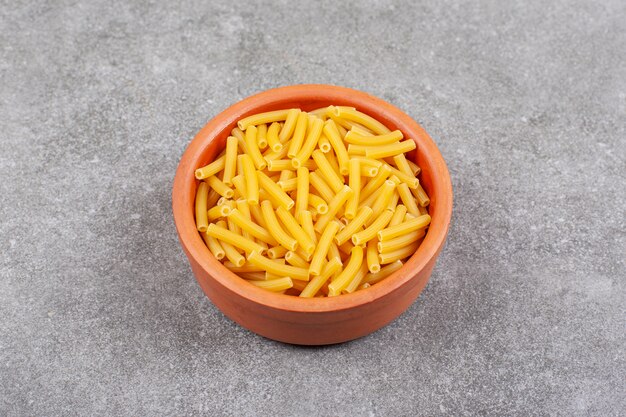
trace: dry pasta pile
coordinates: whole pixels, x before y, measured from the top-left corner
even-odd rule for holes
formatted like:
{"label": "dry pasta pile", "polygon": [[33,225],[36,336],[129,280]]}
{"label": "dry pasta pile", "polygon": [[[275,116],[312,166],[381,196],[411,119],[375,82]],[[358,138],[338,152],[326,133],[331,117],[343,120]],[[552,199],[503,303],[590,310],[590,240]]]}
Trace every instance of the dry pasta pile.
{"label": "dry pasta pile", "polygon": [[199,181],[195,203],[196,225],[212,254],[228,268],[253,285],[270,291],[305,297],[336,296],[369,287],[395,272],[417,249],[431,220],[426,208],[430,200],[416,177],[421,169],[404,155],[417,147],[412,139],[405,140],[399,130],[392,131],[375,119],[351,107],[331,106],[307,112],[292,108],[253,115],[240,120],[227,139],[225,150],[210,164],[195,170],[195,176]]}

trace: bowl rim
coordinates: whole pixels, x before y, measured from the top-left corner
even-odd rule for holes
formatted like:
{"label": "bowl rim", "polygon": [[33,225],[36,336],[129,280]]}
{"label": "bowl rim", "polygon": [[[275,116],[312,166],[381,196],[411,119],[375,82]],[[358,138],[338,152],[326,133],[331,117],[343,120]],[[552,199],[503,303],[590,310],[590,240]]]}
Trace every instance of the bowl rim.
{"label": "bowl rim", "polygon": [[[214,117],[197,133],[184,152],[179,163],[172,186],[172,201],[174,220],[180,240],[187,253],[212,279],[244,299],[278,310],[306,313],[323,313],[349,309],[372,302],[398,290],[418,274],[439,252],[446,238],[452,213],[452,185],[446,164],[434,141],[418,123],[400,109],[381,99],[363,92],[349,88],[323,84],[300,84],[269,89],[246,98],[232,105]],[[433,166],[431,200],[437,200],[437,207],[425,238],[416,252],[399,270],[370,288],[335,297],[305,298],[268,292],[250,284],[229,270],[213,257],[196,229],[193,206],[197,181],[193,172],[200,166],[199,161],[211,142],[220,136],[227,129],[236,125],[237,120],[255,112],[258,107],[309,99],[326,100],[329,104],[350,104],[384,122],[393,121],[394,125],[418,143],[418,151],[424,154]]]}

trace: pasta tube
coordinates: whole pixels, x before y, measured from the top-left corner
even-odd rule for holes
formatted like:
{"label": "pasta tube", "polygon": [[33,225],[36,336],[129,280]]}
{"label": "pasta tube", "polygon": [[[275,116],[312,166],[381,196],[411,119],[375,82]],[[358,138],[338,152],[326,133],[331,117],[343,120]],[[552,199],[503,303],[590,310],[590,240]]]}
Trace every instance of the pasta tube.
{"label": "pasta tube", "polygon": [[343,206],[347,200],[353,193],[349,186],[344,185],[341,190],[337,193],[329,203],[329,211],[325,214],[320,217],[315,224],[315,230],[318,232],[322,232],[330,221],[334,218],[337,213]]}
{"label": "pasta tube", "polygon": [[280,142],[284,144],[292,135],[296,126],[300,113],[300,109],[290,109],[287,114],[285,122],[280,131],[278,138]]}
{"label": "pasta tube", "polygon": [[246,154],[242,154],[240,160],[241,164],[243,168],[244,176],[246,183],[246,189],[247,193],[246,198],[251,205],[259,205],[259,186],[258,179],[254,165],[252,160],[250,156]]}
{"label": "pasta tube", "polygon": [[288,158],[294,158],[300,150],[302,146],[304,139],[305,134],[308,126],[308,118],[306,113],[302,112],[298,116],[295,128],[287,154]]}
{"label": "pasta tube", "polygon": [[207,229],[208,225],[207,206],[207,202],[209,190],[208,184],[204,182],[199,182],[196,192],[195,205],[195,215],[197,230],[204,233]]}
{"label": "pasta tube", "polygon": [[350,258],[347,264],[341,273],[329,285],[329,296],[335,296],[340,295],[342,290],[347,287],[351,280],[355,278],[355,276],[363,261],[363,248],[359,246],[352,247]]}
{"label": "pasta tube", "polygon": [[248,239],[246,239],[221,226],[211,223],[208,227],[206,231],[207,235],[211,236],[221,241],[223,246],[223,242],[230,244],[243,250],[246,252],[259,252],[263,249],[260,245]]}
{"label": "pasta tube", "polygon": [[324,229],[320,237],[312,258],[309,271],[313,276],[321,274],[323,262],[327,255],[331,243],[339,229],[339,223],[335,221],[331,221]]}
{"label": "pasta tube", "polygon": [[257,114],[246,117],[238,121],[237,125],[240,130],[245,131],[251,126],[256,125],[275,122],[282,121],[286,119],[289,113],[290,109],[283,110],[279,110],[262,113]]}
{"label": "pasta tube", "polygon": [[381,269],[378,257],[377,240],[373,239],[367,242],[366,251],[366,256],[367,264],[369,272],[374,273],[378,272]]}
{"label": "pasta tube", "polygon": [[403,134],[398,130],[396,130],[387,134],[375,136],[365,136],[358,134],[353,131],[349,131],[345,136],[344,140],[350,144],[353,144],[369,146],[377,146],[395,143],[402,139],[403,139]]}
{"label": "pasta tube", "polygon": [[410,256],[414,254],[419,246],[419,242],[414,242],[409,245],[393,251],[380,253],[379,258],[381,264],[388,264],[393,262],[397,260],[401,260]]}
{"label": "pasta tube", "polygon": [[232,179],[236,173],[236,166],[238,150],[238,142],[236,137],[229,136],[226,142],[226,146],[225,163],[223,171],[223,183],[230,187],[233,186]]}
{"label": "pasta tube", "polygon": [[364,230],[353,235],[352,238],[352,243],[355,245],[362,245],[366,243],[370,240],[375,238],[378,232],[382,230],[389,222],[394,214],[388,210],[384,210],[371,224]]}
{"label": "pasta tube", "polygon": [[196,179],[202,180],[218,173],[224,169],[225,163],[225,156],[224,156],[217,159],[212,163],[200,168],[196,169],[195,174]]}
{"label": "pasta tube", "polygon": [[327,120],[324,125],[323,131],[325,135],[328,139],[335,152],[339,163],[340,171],[342,175],[348,175],[348,166],[349,156],[339,132],[337,126],[333,120]]}
{"label": "pasta tube", "polygon": [[378,239],[382,242],[386,240],[389,240],[399,236],[425,227],[429,225],[431,219],[429,215],[423,215],[418,217],[404,222],[394,226],[389,227],[385,229],[379,231],[377,234]]}
{"label": "pasta tube", "polygon": [[367,274],[363,281],[364,285],[366,283],[372,285],[376,283],[389,276],[398,270],[403,266],[403,261],[397,260],[382,267],[379,272],[375,273],[371,273]]}
{"label": "pasta tube", "polygon": [[269,259],[261,255],[257,252],[252,252],[248,257],[248,262],[261,268],[269,272],[283,276],[287,276],[302,281],[309,281],[309,271],[303,268],[296,267],[289,265],[282,264],[274,260]]}
{"label": "pasta tube", "polygon": [[296,204],[283,190],[283,189],[270,179],[267,175],[260,171],[257,171],[258,181],[261,187],[271,196],[277,201],[280,202],[280,205],[288,210],[289,210]]}
{"label": "pasta tube", "polygon": [[279,123],[275,122],[270,125],[268,129],[267,134],[268,145],[272,152],[280,152],[283,148],[283,146],[279,139],[278,135],[281,128]]}
{"label": "pasta tube", "polygon": [[342,245],[351,239],[352,235],[356,233],[361,230],[366,221],[371,217],[373,212],[371,208],[367,206],[362,206],[357,213],[357,215],[347,224],[345,228],[336,235],[335,240],[338,245]]}
{"label": "pasta tube", "polygon": [[330,277],[338,271],[341,267],[341,263],[339,259],[334,258],[326,264],[320,274],[311,279],[306,286],[302,291],[299,296],[304,298],[308,298],[312,297],[317,293]]}
{"label": "pasta tube", "polygon": [[315,247],[315,243],[313,241],[309,236],[301,227],[291,213],[281,206],[276,211],[278,217],[288,230],[290,235],[294,237],[298,242],[299,246],[307,253],[313,253]]}
{"label": "pasta tube", "polygon": [[276,279],[260,281],[248,280],[249,283],[258,287],[274,292],[279,292],[293,287],[293,280],[289,277],[280,278]]}
{"label": "pasta tube", "polygon": [[248,148],[248,152],[247,153],[251,158],[256,168],[260,170],[266,169],[267,163],[260,151],[257,141],[257,128],[254,126],[250,126],[245,132],[245,141]]}
{"label": "pasta tube", "polygon": [[425,229],[420,229],[415,231],[404,234],[392,239],[382,242],[377,242],[377,248],[379,252],[390,252],[395,250],[400,249],[413,243],[425,236]]}

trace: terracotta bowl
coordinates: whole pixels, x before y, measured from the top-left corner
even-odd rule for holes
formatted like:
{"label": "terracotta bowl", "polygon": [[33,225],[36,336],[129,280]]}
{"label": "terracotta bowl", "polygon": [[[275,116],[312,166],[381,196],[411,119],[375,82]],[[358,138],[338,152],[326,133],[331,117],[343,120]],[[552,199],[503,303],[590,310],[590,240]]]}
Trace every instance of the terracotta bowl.
{"label": "terracotta bowl", "polygon": [[[269,90],[242,100],[219,114],[198,133],[183,154],[175,176],[172,195],[174,219],[182,246],[189,260],[193,273],[205,293],[224,314],[247,329],[271,339],[294,344],[319,345],[338,343],[358,338],[374,331],[389,323],[405,311],[418,296],[426,284],[445,241],[451,217],[453,195],[449,174],[445,163],[433,140],[417,123],[399,109],[380,99],[356,90],[328,85],[297,85]],[[370,288],[338,297],[303,299],[292,296],[271,293],[253,286],[231,272],[212,256],[195,227],[194,212],[194,201],[197,184],[194,174],[195,169],[209,163],[224,148],[227,136],[240,118],[256,113],[296,106],[306,111],[332,104],[352,106],[372,116],[393,130],[398,129],[417,142],[417,154],[408,155],[423,169],[419,177],[431,200],[429,211],[432,221],[425,239],[417,251],[400,270]]]}

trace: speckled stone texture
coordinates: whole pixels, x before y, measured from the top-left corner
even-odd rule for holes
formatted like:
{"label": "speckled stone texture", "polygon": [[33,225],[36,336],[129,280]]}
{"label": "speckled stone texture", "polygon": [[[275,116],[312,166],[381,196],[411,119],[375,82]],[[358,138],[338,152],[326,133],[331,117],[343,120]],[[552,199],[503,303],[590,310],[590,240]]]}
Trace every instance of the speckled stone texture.
{"label": "speckled stone texture", "polygon": [[[593,1],[459,2],[432,0],[424,2],[327,1],[323,2],[46,2],[0,1],[0,416],[104,415],[321,416],[513,415],[626,416],[625,308],[626,96],[626,3],[622,0]],[[193,136],[208,120],[234,102],[267,88],[298,83],[331,83],[363,90],[392,102],[420,122],[436,141],[449,165],[455,192],[455,207],[448,241],[426,290],[403,316],[382,330],[354,342],[322,348],[300,348],[270,341],[244,330],[223,316],[202,293],[180,248],[172,220],[170,190],[178,159]]]}

